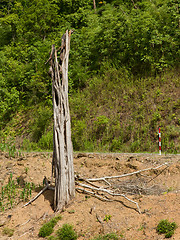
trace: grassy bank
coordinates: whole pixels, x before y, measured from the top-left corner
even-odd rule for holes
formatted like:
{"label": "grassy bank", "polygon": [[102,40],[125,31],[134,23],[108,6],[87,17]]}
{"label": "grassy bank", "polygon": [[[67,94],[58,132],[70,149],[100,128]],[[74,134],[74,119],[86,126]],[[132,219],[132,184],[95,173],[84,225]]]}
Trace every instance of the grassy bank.
{"label": "grassy bank", "polygon": [[[118,70],[107,67],[102,75],[98,75],[90,79],[83,90],[71,91],[69,98],[72,124],[72,140],[75,151],[141,152],[158,152],[158,127],[161,127],[162,139],[162,151],[169,153],[180,153],[180,103],[179,94],[180,84],[178,71],[170,71],[155,77],[141,78],[134,78],[125,70]],[[53,122],[52,105],[50,101],[44,105],[43,103],[33,107],[19,111],[6,126],[1,132],[1,146],[15,145],[18,148],[24,150],[52,150],[53,146],[52,140],[53,136],[52,130]],[[7,144],[2,145],[3,142]],[[11,138],[11,141],[7,140]]]}

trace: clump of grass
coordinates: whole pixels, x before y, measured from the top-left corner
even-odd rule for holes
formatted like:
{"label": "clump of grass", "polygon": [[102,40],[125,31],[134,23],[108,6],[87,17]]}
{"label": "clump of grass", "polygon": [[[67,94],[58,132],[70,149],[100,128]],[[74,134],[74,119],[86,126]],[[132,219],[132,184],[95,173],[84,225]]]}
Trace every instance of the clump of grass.
{"label": "clump of grass", "polygon": [[116,233],[109,233],[105,235],[100,235],[97,237],[91,240],[119,240],[119,238]]}
{"label": "clump of grass", "polygon": [[174,235],[174,231],[177,227],[177,224],[174,222],[170,223],[167,219],[165,220],[161,220],[158,225],[157,228],[157,232],[161,234],[163,234],[161,233],[165,234],[165,238],[169,238],[172,237],[173,233]]}
{"label": "clump of grass", "polygon": [[57,239],[60,240],[76,240],[78,236],[77,235],[77,234],[74,230],[72,225],[68,224],[64,224],[57,232]]}
{"label": "clump of grass", "polygon": [[49,236],[53,233],[55,225],[56,225],[58,221],[62,218],[60,214],[59,216],[52,218],[50,221],[46,223],[41,227],[38,235],[41,237],[44,237]]}
{"label": "clump of grass", "polygon": [[9,237],[13,236],[14,232],[14,229],[11,229],[7,227],[6,226],[3,230],[3,235],[7,235]]}

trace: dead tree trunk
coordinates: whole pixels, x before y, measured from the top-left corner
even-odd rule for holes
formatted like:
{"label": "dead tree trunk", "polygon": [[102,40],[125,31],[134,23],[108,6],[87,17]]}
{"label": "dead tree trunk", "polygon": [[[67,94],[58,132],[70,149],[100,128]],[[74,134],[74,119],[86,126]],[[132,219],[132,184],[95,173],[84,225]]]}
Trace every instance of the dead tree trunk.
{"label": "dead tree trunk", "polygon": [[52,46],[52,50],[50,58],[51,60],[52,89],[53,106],[54,118],[54,128],[53,141],[54,147],[53,151],[52,172],[52,176],[54,173],[55,181],[54,206],[54,210],[58,211],[63,209],[75,195],[74,169],[73,168],[73,151],[71,139],[71,128],[69,107],[68,98],[68,65],[70,45],[71,30],[68,34],[68,29],[64,35],[63,34],[61,47],[57,50],[55,49],[55,45]]}

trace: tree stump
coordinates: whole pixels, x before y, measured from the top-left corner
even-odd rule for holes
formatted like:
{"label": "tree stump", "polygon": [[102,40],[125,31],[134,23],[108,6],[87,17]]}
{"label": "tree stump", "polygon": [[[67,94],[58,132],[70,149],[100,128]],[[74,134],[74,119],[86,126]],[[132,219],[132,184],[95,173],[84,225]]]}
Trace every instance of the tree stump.
{"label": "tree stump", "polygon": [[74,178],[73,157],[73,150],[71,138],[71,127],[69,107],[68,96],[68,63],[69,57],[70,45],[71,29],[68,33],[68,29],[65,34],[63,34],[61,41],[61,48],[56,50],[55,45],[52,45],[52,50],[50,58],[51,63],[52,89],[53,108],[54,118],[53,141],[53,150],[52,173],[52,177],[54,174],[55,180],[54,206],[54,211],[61,211],[69,202],[75,195],[75,182]]}

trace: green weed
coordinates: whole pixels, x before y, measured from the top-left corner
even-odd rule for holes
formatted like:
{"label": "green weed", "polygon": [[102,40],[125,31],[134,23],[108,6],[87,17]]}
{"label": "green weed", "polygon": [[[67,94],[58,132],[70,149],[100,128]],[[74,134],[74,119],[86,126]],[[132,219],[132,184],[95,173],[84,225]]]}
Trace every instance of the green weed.
{"label": "green weed", "polygon": [[108,222],[111,218],[113,216],[109,215],[105,215],[105,218],[102,220]]}

